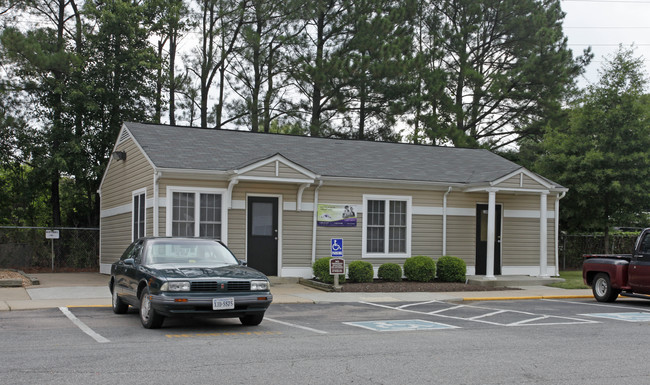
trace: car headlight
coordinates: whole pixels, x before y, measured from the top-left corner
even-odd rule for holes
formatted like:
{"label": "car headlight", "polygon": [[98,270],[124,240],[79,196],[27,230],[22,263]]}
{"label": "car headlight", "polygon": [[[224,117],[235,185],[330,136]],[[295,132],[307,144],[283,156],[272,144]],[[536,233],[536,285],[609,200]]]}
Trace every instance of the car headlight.
{"label": "car headlight", "polygon": [[265,291],[269,289],[269,282],[265,280],[260,280],[258,281],[251,281],[251,291]]}
{"label": "car headlight", "polygon": [[186,281],[168,281],[170,282],[165,282],[161,287],[161,291],[173,291],[177,292],[184,291],[190,291],[190,282]]}

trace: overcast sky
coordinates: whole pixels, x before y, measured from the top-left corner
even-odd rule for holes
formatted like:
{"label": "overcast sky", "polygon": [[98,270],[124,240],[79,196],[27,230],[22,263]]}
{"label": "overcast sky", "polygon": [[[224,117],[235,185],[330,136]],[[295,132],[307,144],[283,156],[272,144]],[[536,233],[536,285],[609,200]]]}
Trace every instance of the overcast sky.
{"label": "overcast sky", "polygon": [[618,45],[622,44],[627,47],[635,45],[635,56],[643,56],[646,64],[646,75],[650,76],[650,0],[561,0],[562,8],[566,14],[564,22],[564,31],[568,38],[569,48],[573,50],[575,57],[587,47],[591,45],[594,58],[587,71],[579,83],[581,87],[598,81],[598,70],[603,64],[604,56],[614,54],[618,49]]}

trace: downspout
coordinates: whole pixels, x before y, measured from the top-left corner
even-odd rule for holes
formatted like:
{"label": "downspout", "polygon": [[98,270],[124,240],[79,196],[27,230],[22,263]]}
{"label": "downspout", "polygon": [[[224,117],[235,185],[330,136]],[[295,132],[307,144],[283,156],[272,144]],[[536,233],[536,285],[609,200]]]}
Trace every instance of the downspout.
{"label": "downspout", "polygon": [[452,190],[452,187],[450,186],[443,196],[443,213],[442,236],[442,256],[446,256],[447,254],[446,250],[447,236],[447,198],[448,194],[450,194]]}
{"label": "downspout", "polygon": [[236,176],[235,178],[231,179],[227,190],[227,209],[232,209],[232,192],[234,188],[235,185],[239,183],[239,181]]}
{"label": "downspout", "polygon": [[160,225],[159,220],[159,180],[162,176],[162,172],[158,171],[154,171],[153,186],[153,236],[158,238],[159,234],[159,229]]}
{"label": "downspout", "polygon": [[312,266],[316,259],[316,242],[317,230],[318,208],[318,204],[319,190],[324,181],[320,180],[318,185],[315,189],[314,195],[313,212],[313,219],[312,242],[312,253],[311,258]]}
{"label": "downspout", "polygon": [[301,184],[298,191],[297,196],[296,211],[301,212],[302,210],[302,199],[304,190],[310,186],[311,185],[307,183],[305,184]]}
{"label": "downspout", "polygon": [[566,191],[557,195],[555,203],[555,256],[556,276],[559,276],[559,219],[559,201],[565,197]]}

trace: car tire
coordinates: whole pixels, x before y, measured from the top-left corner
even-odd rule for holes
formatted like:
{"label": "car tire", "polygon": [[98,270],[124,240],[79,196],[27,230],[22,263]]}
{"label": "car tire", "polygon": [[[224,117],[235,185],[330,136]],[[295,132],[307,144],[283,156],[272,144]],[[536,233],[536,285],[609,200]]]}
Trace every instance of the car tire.
{"label": "car tire", "polygon": [[609,275],[602,273],[598,273],[594,278],[592,282],[592,291],[595,298],[598,302],[614,302],[617,298],[620,293],[620,290],[613,289],[611,285],[611,281]]}
{"label": "car tire", "polygon": [[140,300],[140,309],[139,313],[141,322],[143,326],[148,329],[156,329],[161,327],[165,317],[157,313],[153,308],[152,304],[150,300],[150,294],[148,288],[144,288],[141,295]]}
{"label": "car tire", "polygon": [[114,286],[113,285],[112,292],[112,309],[115,314],[124,314],[128,311],[128,307],[129,305],[123,301],[122,300],[119,296]]}
{"label": "car tire", "polygon": [[264,317],[264,313],[260,313],[262,314],[257,314],[242,316],[244,317],[239,317],[241,323],[246,326],[255,326],[259,325],[262,321]]}

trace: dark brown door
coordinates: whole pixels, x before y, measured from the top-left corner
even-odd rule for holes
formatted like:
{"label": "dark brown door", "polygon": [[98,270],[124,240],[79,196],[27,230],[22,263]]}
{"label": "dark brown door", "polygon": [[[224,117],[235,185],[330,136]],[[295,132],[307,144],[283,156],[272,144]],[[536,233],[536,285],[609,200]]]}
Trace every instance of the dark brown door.
{"label": "dark brown door", "polygon": [[248,219],[247,242],[247,265],[271,276],[277,276],[278,272],[277,268],[278,262],[278,198],[268,197],[249,197],[248,202]]}
{"label": "dark brown door", "polygon": [[[484,204],[477,204],[476,215],[476,254],[475,275],[486,275],[487,247],[487,235],[488,213],[488,205]],[[501,249],[501,205],[496,205],[495,214],[496,219],[495,224],[494,260],[494,275],[501,275],[501,257],[500,253]]]}

